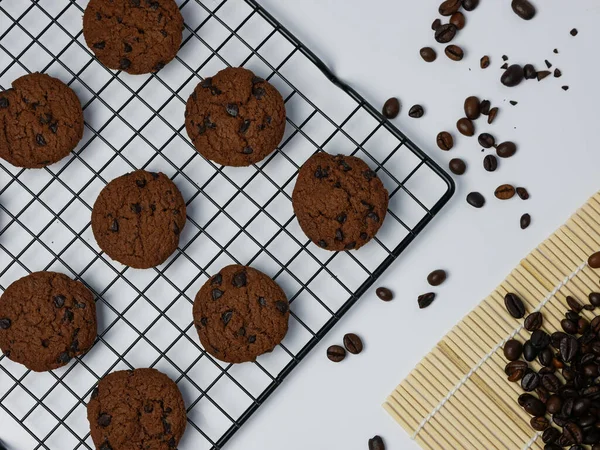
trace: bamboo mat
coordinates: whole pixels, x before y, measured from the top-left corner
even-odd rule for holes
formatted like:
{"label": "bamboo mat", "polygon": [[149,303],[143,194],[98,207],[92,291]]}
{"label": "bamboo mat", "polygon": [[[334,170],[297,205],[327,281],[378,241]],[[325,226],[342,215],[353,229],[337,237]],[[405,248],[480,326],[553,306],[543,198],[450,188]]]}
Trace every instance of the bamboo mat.
{"label": "bamboo mat", "polygon": [[[544,330],[549,333],[561,329],[560,321],[568,309],[565,296],[570,295],[585,303],[590,292],[599,290],[598,273],[587,266],[587,257],[600,249],[600,193],[597,193],[559,229],[521,262],[495,291],[448,333],[393,392],[384,403],[384,409],[425,449],[471,449],[475,450],[544,449],[541,434],[534,431],[529,424],[530,416],[518,406],[517,397],[523,392],[519,383],[508,383],[504,370],[506,363],[502,350],[505,342],[515,336],[523,343],[531,334],[522,328],[523,321],[512,318],[504,308],[504,295],[509,292],[517,293],[526,304],[527,312],[542,311],[544,315]],[[593,316],[593,312],[581,311],[590,320]],[[541,368],[536,360],[535,369]]]}

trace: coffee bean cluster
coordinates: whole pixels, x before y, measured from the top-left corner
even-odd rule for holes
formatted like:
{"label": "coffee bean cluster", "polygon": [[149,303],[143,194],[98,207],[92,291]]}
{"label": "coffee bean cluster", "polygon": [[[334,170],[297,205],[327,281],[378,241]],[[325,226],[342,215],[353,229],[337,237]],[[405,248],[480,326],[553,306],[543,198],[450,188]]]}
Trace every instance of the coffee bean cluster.
{"label": "coffee bean cluster", "polygon": [[[518,319],[524,318],[524,328],[531,333],[529,339],[523,343],[516,339],[507,340],[503,350],[508,363],[504,369],[509,381],[519,383],[525,392],[518,399],[519,404],[531,417],[530,423],[533,429],[539,432],[547,450],[566,448],[573,450],[583,449],[582,445],[592,445],[592,450],[600,450],[600,334],[600,316],[594,316],[590,321],[584,315],[600,306],[600,293],[594,292],[589,294],[588,301],[584,304],[572,296],[567,297],[568,310],[561,322],[561,330],[549,334],[543,330],[544,320],[542,313],[538,311],[528,314],[522,301],[514,292],[505,295],[505,306],[511,316]],[[600,268],[600,254],[589,259]],[[537,371],[530,363],[537,360],[541,368]]]}
{"label": "coffee bean cluster", "polygon": [[[562,75],[562,71],[557,68],[552,72],[549,70],[536,70],[533,64],[526,64],[523,66],[516,64],[509,65],[507,63],[501,68],[505,69],[501,76],[500,80],[503,85],[509,87],[513,87],[518,85],[525,80],[532,80],[536,79],[538,82],[544,79],[553,73],[554,73],[554,78],[560,78]],[[552,63],[545,59],[545,64],[548,69],[552,68]],[[555,53],[557,52],[555,48]]]}
{"label": "coffee bean cluster", "polygon": [[339,345],[334,345],[330,346],[327,350],[327,357],[333,362],[340,362],[344,360],[347,354],[347,352],[353,354],[360,354],[363,349],[363,343],[360,337],[353,333],[349,333],[344,336],[343,341],[343,347]]}

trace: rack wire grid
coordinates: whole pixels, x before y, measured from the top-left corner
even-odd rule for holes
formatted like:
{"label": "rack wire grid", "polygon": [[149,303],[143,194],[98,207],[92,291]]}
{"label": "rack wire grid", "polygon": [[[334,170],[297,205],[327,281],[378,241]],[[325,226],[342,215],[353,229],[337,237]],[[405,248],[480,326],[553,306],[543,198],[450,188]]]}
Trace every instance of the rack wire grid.
{"label": "rack wire grid", "polygon": [[[86,417],[86,401],[99,378],[114,370],[152,366],[168,374],[178,384],[187,405],[188,426],[179,449],[220,449],[277,388],[285,378],[444,206],[455,190],[451,178],[352,89],[338,80],[325,65],[254,0],[178,0],[185,23],[184,38],[178,57],[157,74],[139,77],[109,70],[97,62],[83,40],[81,25],[86,0],[1,0],[0,5],[0,88],[6,89],[15,78],[34,71],[46,72],[65,81],[79,96],[85,113],[85,134],[79,146],[67,159],[41,170],[21,170],[2,162],[0,174],[0,290],[31,271],[48,270],[63,272],[85,283],[97,297],[99,329],[97,341],[88,354],[53,372],[34,373],[0,355],[0,439],[12,439],[17,449],[93,449]],[[246,66],[275,85],[285,98],[288,117],[286,134],[278,149],[263,161],[249,168],[218,167],[197,154],[184,131],[184,104],[199,80],[229,66]],[[360,156],[378,173],[390,193],[389,213],[377,237],[360,251],[331,253],[311,244],[300,229],[292,210],[291,195],[299,165],[319,150]],[[282,344],[253,363],[232,365],[219,362],[203,351],[192,323],[191,306],[198,288],[223,266],[232,263],[251,265],[269,274],[283,287],[291,302],[290,330]],[[90,228],[90,210],[100,190],[113,178],[138,168],[164,172],[174,180],[187,200],[188,219],[177,251],[161,267],[137,271],[110,260],[97,246]]]}

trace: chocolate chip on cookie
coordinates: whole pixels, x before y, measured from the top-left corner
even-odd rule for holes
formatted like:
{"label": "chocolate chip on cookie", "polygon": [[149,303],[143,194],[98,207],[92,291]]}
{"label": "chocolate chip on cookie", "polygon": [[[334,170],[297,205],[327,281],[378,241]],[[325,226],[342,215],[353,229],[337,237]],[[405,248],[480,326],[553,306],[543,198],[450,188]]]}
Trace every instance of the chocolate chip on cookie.
{"label": "chocolate chip on cookie", "polygon": [[12,88],[0,93],[0,157],[15,166],[29,168],[41,168],[59,161],[75,148],[83,136],[83,128],[84,120],[81,105],[76,94],[60,80],[41,73],[33,73],[21,77],[12,82]]}
{"label": "chocolate chip on cookie", "polygon": [[357,157],[340,155],[334,156],[320,151],[307,160],[300,169],[292,197],[293,207],[301,227],[309,239],[323,249],[337,251],[358,249],[374,237],[384,221],[389,201],[388,194],[377,174],[368,167],[366,163]]}
{"label": "chocolate chip on cookie", "polygon": [[182,41],[183,19],[175,0],[90,0],[86,8],[83,19],[83,32],[87,45],[94,53],[100,62],[111,69],[124,71],[131,74],[144,74],[158,71],[175,58]]}
{"label": "chocolate chip on cookie", "polygon": [[186,410],[182,396],[176,384],[164,374],[154,369],[149,368],[114,372],[102,378],[93,392],[87,407],[87,414],[90,425],[92,439],[97,449],[104,450],[140,450],[144,449],[175,450],[186,428]]}
{"label": "chocolate chip on cookie", "polygon": [[150,268],[162,263],[177,249],[180,234],[186,222],[186,206],[182,196],[176,185],[162,173],[155,173],[139,170],[112,180],[100,193],[94,205],[92,213],[92,229],[98,245],[113,259],[135,268]]}
{"label": "chocolate chip on cookie", "polygon": [[239,265],[231,265],[224,268],[204,284],[196,296],[193,309],[194,322],[202,344],[207,352],[223,362],[238,363],[253,361],[261,354],[272,351],[284,338],[288,330],[289,304],[284,292],[273,280],[263,273],[253,268]]}
{"label": "chocolate chip on cookie", "polygon": [[249,70],[242,68],[227,68],[199,83],[188,100],[185,114],[186,118],[186,130],[195,147],[204,157],[217,163],[228,166],[247,166],[261,161],[277,147],[283,138],[286,117],[285,106],[282,96],[270,83],[256,76]]}
{"label": "chocolate chip on cookie", "polygon": [[97,331],[96,312],[94,296],[82,283],[75,281],[63,274],[52,272],[35,272],[12,283],[0,298],[0,348],[11,360],[22,364],[34,371],[40,372],[54,369],[66,365],[73,357],[85,354],[92,346],[95,340]]}

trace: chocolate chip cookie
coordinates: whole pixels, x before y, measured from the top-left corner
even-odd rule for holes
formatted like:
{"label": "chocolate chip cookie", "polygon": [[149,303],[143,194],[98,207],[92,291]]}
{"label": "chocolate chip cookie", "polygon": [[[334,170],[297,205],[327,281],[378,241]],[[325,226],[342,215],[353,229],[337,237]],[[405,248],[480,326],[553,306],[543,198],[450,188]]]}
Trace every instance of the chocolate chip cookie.
{"label": "chocolate chip cookie", "polygon": [[334,156],[320,151],[307,160],[300,169],[292,197],[293,207],[301,227],[309,239],[323,249],[335,251],[359,249],[374,237],[384,221],[389,201],[388,193],[381,181],[365,162],[356,157],[340,155]]}
{"label": "chocolate chip cookie", "polygon": [[204,157],[224,166],[248,166],[262,160],[278,146],[283,137],[286,118],[285,105],[281,94],[268,82],[256,76],[249,70],[242,68],[226,68],[211,78],[207,78],[198,85],[188,100],[185,114],[187,132],[195,147]]}
{"label": "chocolate chip cookie", "polygon": [[183,19],[175,0],[90,0],[86,8],[83,19],[83,32],[87,45],[94,53],[98,60],[111,69],[124,71],[131,74],[143,74],[158,71],[175,58],[182,41]]}
{"label": "chocolate chip cookie", "polygon": [[186,222],[186,207],[183,197],[175,184],[164,174],[139,170],[112,180],[100,193],[94,205],[92,213],[92,229],[96,240],[101,249],[113,259],[134,268],[150,268],[162,263],[177,249],[180,234]]}
{"label": "chocolate chip cookie", "polygon": [[84,120],[81,105],[77,96],[70,88],[61,81],[46,74],[34,73],[20,77],[11,83],[13,88],[0,92],[0,157],[15,166],[27,168],[41,168],[59,161],[75,148],[83,136],[83,128]]}
{"label": "chocolate chip cookie", "polygon": [[75,356],[83,355],[93,346],[97,333],[96,310],[93,294],[81,282],[75,281],[63,274],[52,272],[35,272],[12,283],[0,298],[0,347],[9,359],[22,364],[33,371],[39,372],[51,370],[64,366]]}
{"label": "chocolate chip cookie", "polygon": [[222,269],[219,273],[208,280],[197,293],[193,308],[193,318],[202,344],[208,353],[224,362],[237,363],[253,361],[261,354],[272,351],[284,338],[288,330],[289,304],[284,292],[270,277],[253,268],[239,265],[231,265]]}
{"label": "chocolate chip cookie", "polygon": [[91,398],[87,406],[87,414],[90,425],[92,439],[97,449],[104,450],[175,450],[186,428],[186,410],[182,396],[177,386],[169,377],[155,369],[145,368],[139,369],[113,372],[101,379],[92,393]]}

